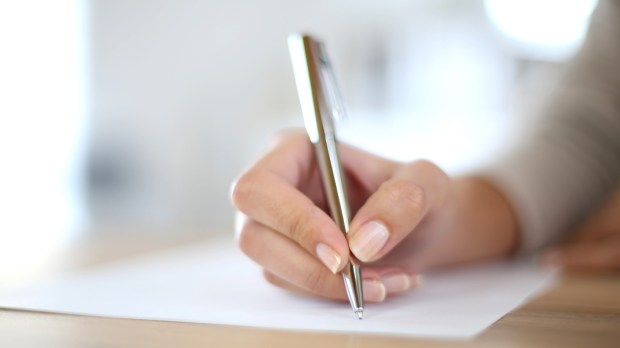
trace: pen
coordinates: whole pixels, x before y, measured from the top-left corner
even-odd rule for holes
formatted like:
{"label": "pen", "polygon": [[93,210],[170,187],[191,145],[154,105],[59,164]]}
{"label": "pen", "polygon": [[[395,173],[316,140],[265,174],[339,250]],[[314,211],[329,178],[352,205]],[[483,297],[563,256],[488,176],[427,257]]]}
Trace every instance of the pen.
{"label": "pen", "polygon": [[[331,64],[322,43],[308,35],[298,34],[291,34],[289,38],[289,50],[306,130],[310,140],[313,143],[321,178],[325,198],[332,218],[345,236],[349,230],[350,214],[343,173],[338,156],[336,136],[334,126],[334,118],[343,118],[344,110],[338,91]],[[343,278],[348,298],[354,312],[358,318],[362,320],[364,308],[360,262],[349,252],[349,261],[341,274]]]}

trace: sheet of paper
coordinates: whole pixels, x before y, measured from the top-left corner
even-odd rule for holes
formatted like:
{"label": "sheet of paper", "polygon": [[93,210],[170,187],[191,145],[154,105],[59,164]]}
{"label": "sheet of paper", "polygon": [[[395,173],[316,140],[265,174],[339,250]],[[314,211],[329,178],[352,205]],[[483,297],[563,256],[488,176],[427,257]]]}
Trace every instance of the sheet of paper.
{"label": "sheet of paper", "polygon": [[0,294],[0,307],[102,316],[235,325],[287,329],[464,339],[474,336],[530,297],[552,284],[555,277],[552,272],[538,269],[529,262],[498,263],[427,275],[424,287],[380,304],[367,304],[364,320],[357,320],[347,303],[317,300],[291,294],[270,285],[264,281],[257,266],[243,256],[231,242],[212,245],[198,245],[126,263],[120,263],[22,290],[12,294]]}

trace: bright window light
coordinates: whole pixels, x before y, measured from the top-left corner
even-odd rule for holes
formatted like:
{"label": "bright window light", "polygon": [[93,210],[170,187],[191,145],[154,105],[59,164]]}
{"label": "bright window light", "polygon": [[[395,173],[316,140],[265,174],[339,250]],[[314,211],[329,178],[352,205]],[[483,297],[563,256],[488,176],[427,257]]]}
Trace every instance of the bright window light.
{"label": "bright window light", "polygon": [[84,216],[80,205],[79,164],[84,149],[83,84],[83,36],[84,3],[79,0],[25,0],[0,2],[0,139],[0,285],[29,279],[40,271],[49,267],[51,256],[75,237],[77,229]]}
{"label": "bright window light", "polygon": [[485,0],[485,9],[492,22],[504,34],[526,55],[545,60],[561,60],[571,55],[579,46],[583,40],[587,29],[589,18],[597,2],[596,0],[522,0],[518,1],[500,0]]}

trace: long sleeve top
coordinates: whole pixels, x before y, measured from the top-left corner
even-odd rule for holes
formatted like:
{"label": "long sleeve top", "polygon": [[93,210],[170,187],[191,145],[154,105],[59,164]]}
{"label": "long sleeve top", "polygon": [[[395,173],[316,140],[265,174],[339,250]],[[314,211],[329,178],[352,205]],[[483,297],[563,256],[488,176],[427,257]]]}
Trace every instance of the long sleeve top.
{"label": "long sleeve top", "polygon": [[568,65],[564,76],[544,108],[534,132],[520,143],[516,149],[487,168],[483,174],[505,194],[515,210],[521,229],[521,251],[533,251],[559,239],[576,224],[586,218],[618,185],[620,177],[620,1],[601,0],[592,15],[589,30],[583,46]]}

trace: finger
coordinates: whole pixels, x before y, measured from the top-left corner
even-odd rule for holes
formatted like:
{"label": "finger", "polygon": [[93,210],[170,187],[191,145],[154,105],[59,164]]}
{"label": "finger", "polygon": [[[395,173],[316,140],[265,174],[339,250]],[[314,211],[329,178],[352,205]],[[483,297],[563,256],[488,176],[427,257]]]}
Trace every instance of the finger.
{"label": "finger", "polygon": [[380,157],[344,143],[339,143],[340,158],[342,165],[345,169],[350,177],[349,179],[355,180],[363,186],[367,191],[372,192],[376,191],[381,184],[391,178],[399,167],[404,164]]}
{"label": "finger", "polygon": [[618,229],[620,226],[620,188],[613,193],[607,199],[597,211],[588,218],[572,235],[570,239],[572,241],[585,241],[605,238],[613,234],[618,233]]}
{"label": "finger", "polygon": [[375,192],[382,183],[390,178],[398,168],[404,164],[385,159],[374,155],[344,143],[340,143],[339,146],[340,159],[346,176],[346,185],[348,190],[349,206],[353,214],[359,210],[362,205],[366,202],[370,193]]}
{"label": "finger", "polygon": [[[409,274],[397,268],[377,269],[365,267],[363,271],[364,278],[362,283],[364,288],[363,292],[365,301],[370,302],[380,302],[384,300],[385,296],[394,296],[422,286],[423,280],[422,275],[413,274]],[[289,291],[313,297],[317,297],[317,295],[297,286],[267,270],[263,270],[263,275],[268,282],[274,285]],[[345,294],[340,293],[330,299],[340,300],[348,300]],[[381,282],[386,290],[381,289],[381,285],[375,287],[374,282]]]}
{"label": "finger", "polygon": [[[384,268],[373,267],[373,271],[377,272],[379,277],[384,285],[388,296],[398,295],[413,289],[420,288],[423,284],[423,277],[422,275],[406,271],[400,268],[394,267],[382,267]],[[368,272],[368,267],[364,267],[364,272]]]}
{"label": "finger", "polygon": [[[267,271],[300,289],[315,296],[334,299],[342,299],[347,297],[342,278],[339,274],[333,274],[311,255],[304,250],[300,246],[276,231],[253,220],[247,220],[239,236],[239,245],[242,251],[253,260],[259,264]],[[376,301],[381,301],[385,298],[386,292],[385,287],[377,278],[364,284],[364,291],[368,292],[369,300]]]}
{"label": "finger", "polygon": [[570,269],[612,270],[620,270],[620,235],[616,234],[608,238],[597,240],[570,243],[556,249],[548,251],[542,256],[541,261],[544,265],[558,266]]}
{"label": "finger", "polygon": [[585,223],[580,226],[576,231],[572,233],[569,239],[571,242],[590,241],[603,239],[618,233],[618,228],[620,228],[620,206],[613,212],[611,212],[607,209],[600,211],[588,218]]}
{"label": "finger", "polygon": [[398,171],[393,177],[383,183],[359,210],[353,219],[348,237],[351,251],[361,260],[367,262],[379,259],[393,248],[418,225],[424,216],[432,210],[442,205],[448,193],[449,180],[446,174],[433,164],[426,161],[419,161],[411,164]]}
{"label": "finger", "polygon": [[573,232],[568,239],[571,243],[577,243],[584,242],[595,241],[607,238],[609,236],[614,234],[617,226],[605,226],[598,223],[598,221],[587,221],[585,224]]}
{"label": "finger", "polygon": [[316,178],[318,184],[318,171],[316,167],[316,158],[313,145],[304,131],[295,129],[281,132],[276,136],[273,144],[269,151],[260,158],[253,167],[267,170],[280,178],[292,186],[297,187],[302,186]]}
{"label": "finger", "polygon": [[[279,147],[273,150],[281,155],[270,153],[239,178],[234,185],[231,196],[234,206],[245,214],[296,242],[309,253],[319,259],[334,274],[341,270],[346,263],[349,253],[348,245],[343,234],[330,217],[309,198],[290,184],[304,175],[298,173],[274,174],[274,170],[283,171],[282,162],[290,164],[294,168],[295,159],[287,159],[290,154]],[[300,168],[291,171],[300,171],[305,170]],[[316,190],[321,190],[317,185]]]}
{"label": "finger", "polygon": [[[379,276],[369,277],[365,274],[362,282],[363,286],[363,292],[364,300],[368,302],[381,302],[385,300],[387,292]],[[312,297],[318,297],[317,294],[311,292],[305,289],[295,285],[271,272],[264,270],[264,276],[267,281],[272,284],[279,287],[292,292],[301,294]],[[343,301],[348,301],[348,298],[345,292],[339,292],[331,296],[327,296],[326,298]],[[343,285],[343,291],[344,291],[344,283],[340,277],[340,280]]]}

